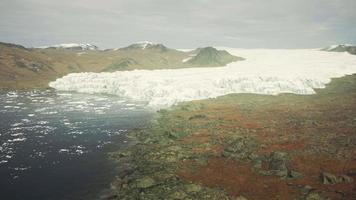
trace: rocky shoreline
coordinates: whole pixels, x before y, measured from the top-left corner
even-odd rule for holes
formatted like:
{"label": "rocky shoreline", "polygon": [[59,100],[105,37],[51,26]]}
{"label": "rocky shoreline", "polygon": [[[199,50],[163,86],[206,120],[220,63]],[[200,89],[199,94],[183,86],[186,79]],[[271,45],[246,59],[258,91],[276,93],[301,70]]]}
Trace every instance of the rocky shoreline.
{"label": "rocky shoreline", "polygon": [[111,153],[109,157],[117,164],[117,174],[109,189],[100,194],[99,199],[230,199],[238,200],[255,199],[304,199],[308,200],[337,199],[355,199],[356,195],[356,134],[356,74],[333,80],[325,89],[317,90],[317,94],[308,96],[285,94],[276,96],[245,94],[235,94],[213,99],[183,103],[168,110],[160,110],[148,129],[132,132],[130,136],[136,143],[125,150]]}

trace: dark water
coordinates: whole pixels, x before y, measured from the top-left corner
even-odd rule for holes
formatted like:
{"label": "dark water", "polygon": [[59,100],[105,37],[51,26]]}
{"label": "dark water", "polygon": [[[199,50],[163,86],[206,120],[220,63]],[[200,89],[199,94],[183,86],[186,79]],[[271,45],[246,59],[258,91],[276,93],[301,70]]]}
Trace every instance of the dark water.
{"label": "dark water", "polygon": [[131,129],[145,127],[153,113],[146,109],[143,102],[130,102],[115,96],[91,95],[72,93],[57,93],[53,91],[33,91],[31,92],[0,92],[0,200],[7,200],[76,199],[85,199],[92,196],[108,186],[113,177],[114,165],[107,158],[106,153],[130,145],[125,135]]}

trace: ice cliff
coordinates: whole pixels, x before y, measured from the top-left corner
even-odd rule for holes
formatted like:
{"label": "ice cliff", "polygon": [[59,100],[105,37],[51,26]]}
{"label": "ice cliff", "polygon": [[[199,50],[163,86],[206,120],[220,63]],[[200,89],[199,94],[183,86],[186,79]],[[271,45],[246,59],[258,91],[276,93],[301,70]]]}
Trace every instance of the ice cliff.
{"label": "ice cliff", "polygon": [[326,52],[315,50],[277,50],[259,49],[255,50],[224,48],[219,48],[225,50],[234,55],[246,58],[246,60],[229,64],[225,67],[213,68],[199,68],[164,70],[156,70],[150,71],[146,70],[126,71],[107,73],[76,73],[70,74],[50,83],[50,87],[63,91],[73,91],[85,93],[101,93],[117,95],[140,101],[147,101],[150,106],[157,108],[166,107],[184,101],[211,98],[231,93],[249,93],[268,94],[275,95],[280,93],[313,94],[314,92],[313,88],[322,88],[329,82],[331,77],[338,77],[356,72],[356,56],[345,53]]}

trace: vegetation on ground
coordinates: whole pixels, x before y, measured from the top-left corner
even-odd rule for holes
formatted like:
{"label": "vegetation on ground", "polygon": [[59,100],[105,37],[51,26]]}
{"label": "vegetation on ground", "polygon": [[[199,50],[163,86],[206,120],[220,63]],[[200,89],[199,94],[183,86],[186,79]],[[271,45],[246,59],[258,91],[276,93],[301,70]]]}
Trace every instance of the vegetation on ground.
{"label": "vegetation on ground", "polygon": [[117,162],[117,176],[111,185],[110,189],[102,193],[100,199],[257,199],[279,199],[283,200],[294,199],[318,200],[325,199],[356,199],[356,74],[335,79],[324,89],[319,89],[315,95],[305,95],[283,94],[275,96],[251,94],[233,94],[213,99],[194,101],[180,104],[168,110],[160,110],[149,129],[133,132],[131,136],[136,144],[123,151],[111,153],[110,158]]}

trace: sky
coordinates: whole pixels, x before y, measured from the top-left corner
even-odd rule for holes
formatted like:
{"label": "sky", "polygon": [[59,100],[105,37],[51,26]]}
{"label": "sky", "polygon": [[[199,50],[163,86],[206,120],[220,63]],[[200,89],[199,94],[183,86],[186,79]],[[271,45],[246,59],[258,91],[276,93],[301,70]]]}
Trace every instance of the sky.
{"label": "sky", "polygon": [[28,47],[35,47],[63,43],[91,43],[103,48],[113,48],[125,46],[140,41],[150,41],[164,44],[169,47],[176,48],[191,48],[207,46],[223,46],[245,48],[316,48],[336,44],[345,43],[356,44],[356,0],[25,0],[24,0],[0,0],[0,41],[21,44]]}

